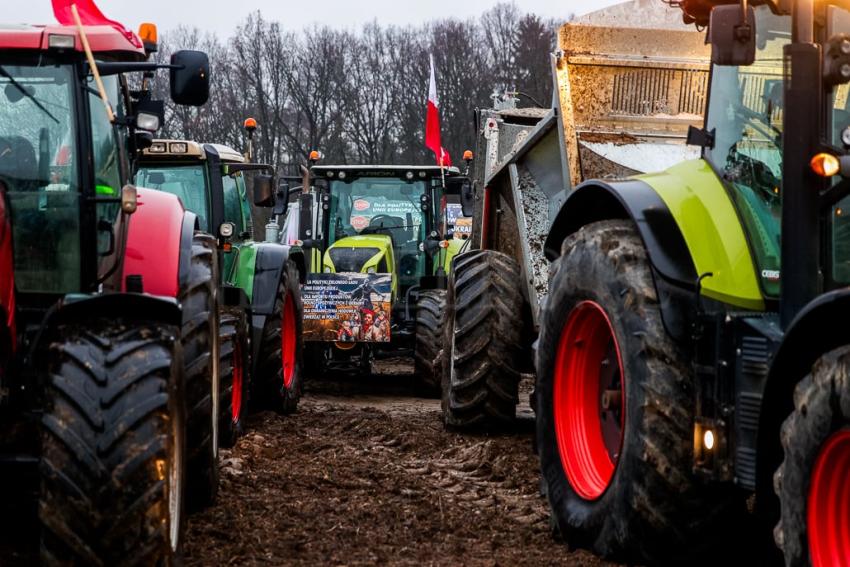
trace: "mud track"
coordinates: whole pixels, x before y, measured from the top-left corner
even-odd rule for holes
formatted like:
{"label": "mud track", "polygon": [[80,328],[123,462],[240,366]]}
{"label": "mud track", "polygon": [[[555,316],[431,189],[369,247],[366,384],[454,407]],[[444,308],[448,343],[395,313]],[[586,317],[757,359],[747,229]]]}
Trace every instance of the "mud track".
{"label": "mud track", "polygon": [[256,415],[248,425],[250,431],[225,457],[218,505],[190,519],[186,561],[187,565],[332,564],[441,564],[499,565],[528,564],[603,565],[585,552],[571,552],[551,539],[546,506],[538,491],[538,462],[532,451],[532,424],[526,414],[517,431],[506,431],[493,436],[463,436],[445,431],[441,423],[439,401],[414,398],[404,393],[409,379],[403,365],[383,364],[384,376],[374,376],[366,382],[348,381],[313,384],[296,415],[284,418],[271,414]]}

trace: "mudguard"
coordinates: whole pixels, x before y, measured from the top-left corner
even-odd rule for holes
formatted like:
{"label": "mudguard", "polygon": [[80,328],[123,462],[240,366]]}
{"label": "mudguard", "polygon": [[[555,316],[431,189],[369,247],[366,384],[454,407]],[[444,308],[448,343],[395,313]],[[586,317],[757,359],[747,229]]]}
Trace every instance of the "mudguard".
{"label": "mudguard", "polygon": [[[726,188],[705,160],[695,160],[681,163],[663,172],[647,175],[621,182],[590,181],[580,186],[571,194],[555,219],[545,250],[550,259],[560,254],[560,245],[567,236],[589,222],[618,218],[630,218],[635,220],[654,269],[668,280],[683,283],[693,288],[697,278],[702,278],[699,291],[705,297],[751,311],[763,311],[766,306],[755,264],[741,220]],[[593,187],[595,195],[583,195],[586,187]],[[610,196],[601,195],[606,190]]]}
{"label": "mudguard", "polygon": [[[14,260],[13,254],[11,220],[7,212],[5,197],[4,193],[0,192],[0,356],[4,357],[14,352],[16,340],[15,313]],[[4,361],[0,358],[0,365]]]}
{"label": "mudguard", "polygon": [[197,222],[196,215],[185,210],[176,196],[165,192],[139,188],[138,193],[138,210],[130,217],[122,283],[122,291],[127,291],[128,277],[141,276],[143,291],[148,294],[177,298],[182,281],[187,278],[191,260],[192,241]]}
{"label": "mudguard", "polygon": [[793,410],[793,394],[797,383],[811,371],[813,365],[821,355],[840,347],[850,345],[850,326],[834,323],[850,319],[850,288],[844,288],[823,295],[812,301],[799,313],[787,330],[771,363],[761,405],[758,436],[756,474],[757,501],[762,508],[758,511],[770,518],[778,517],[778,502],[775,497],[773,487],[773,475],[781,463],[782,455],[779,432],[783,422]]}
{"label": "mudguard", "polygon": [[635,223],[646,248],[653,267],[665,278],[691,288],[695,286],[698,276],[683,236],[675,220],[667,207],[655,191],[647,184],[638,180],[610,183],[595,180],[580,185],[569,195],[554,221],[544,245],[545,256],[551,261],[560,256],[563,241],[584,226],[597,221],[619,219],[632,219]]}
{"label": "mudguard", "polygon": [[[286,263],[290,258],[291,247],[283,245],[264,243],[256,243],[256,256],[252,300],[252,309],[255,316],[268,316],[273,312],[277,291]],[[297,254],[293,254],[293,258],[298,265]]]}
{"label": "mudguard", "polygon": [[148,294],[128,293],[108,293],[95,295],[69,295],[65,297],[60,308],[49,319],[49,324],[60,324],[78,321],[85,321],[99,317],[119,318],[137,321],[153,321],[178,327],[182,324],[182,314],[180,306],[176,299],[168,297],[156,297]]}

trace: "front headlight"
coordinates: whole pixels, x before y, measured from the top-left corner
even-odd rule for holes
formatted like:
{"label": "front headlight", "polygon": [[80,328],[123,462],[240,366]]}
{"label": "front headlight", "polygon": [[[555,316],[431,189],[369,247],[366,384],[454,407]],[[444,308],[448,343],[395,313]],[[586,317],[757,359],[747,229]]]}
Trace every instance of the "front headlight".
{"label": "front headlight", "polygon": [[370,274],[375,274],[376,272],[375,268],[374,267],[370,267],[367,269],[367,273]]}
{"label": "front headlight", "polygon": [[332,273],[332,269],[329,267],[327,265],[324,269],[324,272],[327,273]]}

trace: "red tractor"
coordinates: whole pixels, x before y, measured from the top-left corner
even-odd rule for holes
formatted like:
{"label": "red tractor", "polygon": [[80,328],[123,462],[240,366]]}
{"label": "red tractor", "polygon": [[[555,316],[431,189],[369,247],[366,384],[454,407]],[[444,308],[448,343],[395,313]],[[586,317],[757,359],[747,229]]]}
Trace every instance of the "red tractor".
{"label": "red tractor", "polygon": [[[143,81],[141,89],[131,87],[126,75],[158,68],[147,60],[155,45],[109,26],[78,26],[0,27],[0,479],[18,495],[26,492],[38,500],[42,560],[48,564],[170,564],[180,559],[185,500],[202,506],[216,494],[217,357],[217,275],[216,242],[196,232],[197,220],[173,195],[135,188],[128,183],[138,151],[149,145],[162,117],[162,102],[152,101]],[[209,63],[203,52],[176,52],[170,65],[172,99],[179,104],[202,105],[208,99]]]}

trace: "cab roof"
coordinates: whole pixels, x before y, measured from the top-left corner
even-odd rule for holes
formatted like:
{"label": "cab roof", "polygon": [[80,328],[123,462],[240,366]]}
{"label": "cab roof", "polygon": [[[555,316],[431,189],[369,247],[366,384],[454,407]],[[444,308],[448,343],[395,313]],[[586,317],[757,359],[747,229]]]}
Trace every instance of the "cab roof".
{"label": "cab roof", "polygon": [[[439,177],[442,169],[438,166],[404,165],[317,165],[312,167],[312,171],[319,174],[333,173],[343,171],[350,173],[357,173],[361,176],[365,176],[377,174],[382,174],[392,176],[396,175],[401,176],[408,172],[413,172],[416,176],[421,172],[433,177]],[[456,176],[460,175],[460,170],[456,167],[443,168],[446,176]]]}
{"label": "cab roof", "polygon": [[[54,35],[65,36],[73,36],[75,40],[74,51],[83,52],[82,42],[75,26],[66,26],[57,24],[45,25],[30,25],[24,24],[18,25],[0,24],[0,50],[13,49],[63,52],[67,50],[50,47],[50,36]],[[144,49],[137,47],[122,33],[110,26],[102,25],[98,26],[84,26],[92,51],[96,54],[124,60],[144,60],[148,58]]]}
{"label": "cab roof", "polygon": [[206,160],[206,147],[216,150],[222,162],[231,163],[244,163],[245,159],[242,154],[228,146],[220,144],[201,144],[195,141],[171,139],[158,139],[153,141],[152,146],[142,151],[143,159],[150,160],[167,160],[171,161],[185,159]]}

